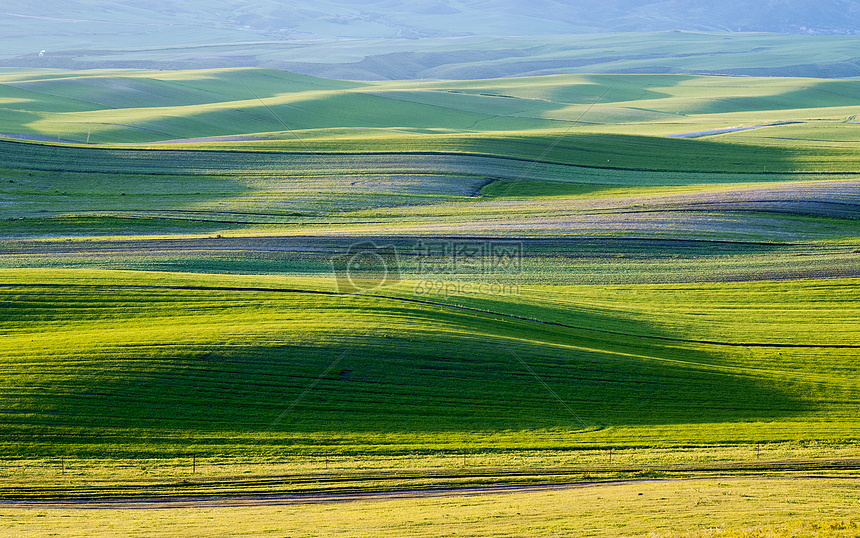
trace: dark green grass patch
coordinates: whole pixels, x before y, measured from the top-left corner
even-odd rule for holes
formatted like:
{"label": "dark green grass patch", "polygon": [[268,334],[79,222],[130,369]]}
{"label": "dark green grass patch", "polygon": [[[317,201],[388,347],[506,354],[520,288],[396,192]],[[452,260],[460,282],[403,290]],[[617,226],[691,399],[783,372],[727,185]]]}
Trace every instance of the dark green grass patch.
{"label": "dark green grass patch", "polygon": [[98,216],[59,216],[43,218],[10,218],[0,221],[0,235],[5,237],[62,236],[80,237],[148,234],[153,235],[220,232],[226,230],[245,227],[240,224],[231,225],[223,222],[209,223],[196,220],[132,217]]}
{"label": "dark green grass patch", "polygon": [[496,181],[484,187],[480,192],[483,197],[534,197],[567,196],[597,195],[603,191],[617,189],[617,185],[603,185],[557,182],[531,181]]}

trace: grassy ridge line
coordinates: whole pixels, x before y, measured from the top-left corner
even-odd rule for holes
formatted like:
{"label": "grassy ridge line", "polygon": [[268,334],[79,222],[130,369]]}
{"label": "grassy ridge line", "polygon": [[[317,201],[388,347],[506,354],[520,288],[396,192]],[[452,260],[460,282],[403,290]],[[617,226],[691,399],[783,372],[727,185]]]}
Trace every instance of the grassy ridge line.
{"label": "grassy ridge line", "polygon": [[[415,253],[420,240],[441,240],[437,238],[382,236],[378,232],[364,236],[326,234],[310,236],[300,227],[287,232],[284,228],[220,231],[221,238],[210,232],[205,238],[186,233],[128,238],[127,220],[118,219],[80,219],[58,219],[59,233],[71,235],[90,227],[87,241],[77,236],[72,241],[39,238],[0,242],[0,265],[7,267],[47,268],[51,267],[161,271],[189,273],[307,275],[332,276],[332,256],[345,256],[356,241],[369,241],[397,249],[402,279],[419,279],[429,297],[443,297],[465,285],[472,286],[475,275],[446,275],[443,282],[422,271],[422,260]],[[518,239],[525,251],[520,273],[498,282],[505,285],[662,283],[795,280],[814,278],[844,278],[860,276],[860,261],[855,253],[856,241],[789,244],[695,240],[600,238]],[[32,234],[43,234],[52,230],[35,218],[14,222],[18,235],[32,225]],[[99,224],[105,226],[106,237],[91,236]],[[165,234],[164,223],[156,220],[150,224]],[[282,287],[283,282],[274,282],[271,287]],[[310,253],[307,244],[314,244]]]}
{"label": "grassy ridge line", "polygon": [[[614,316],[627,315],[641,319],[656,318],[660,314],[678,319],[666,321],[671,332],[698,335],[698,339],[738,341],[725,335],[743,336],[742,340],[752,341],[749,335],[766,334],[772,344],[777,337],[794,344],[831,339],[841,344],[855,345],[856,331],[853,322],[860,299],[859,279],[813,279],[801,281],[611,285],[588,286],[552,283],[522,286],[519,293],[495,295],[456,293],[436,302],[488,311],[506,313],[569,325],[578,319],[590,321],[583,329],[606,329],[604,322]],[[328,272],[323,275],[303,276],[276,274],[217,274],[152,271],[50,268],[0,269],[3,286],[54,285],[118,287],[150,286],[283,289],[285,281],[291,283],[290,289],[332,296],[340,293],[328,259]],[[399,285],[382,287],[386,296],[395,299],[423,299],[414,289],[415,282],[407,280]],[[794,306],[811,300],[805,311],[817,313],[805,326],[792,326],[786,322],[795,312]],[[652,325],[646,323],[637,335],[669,336]],[[346,241],[338,246],[337,238],[329,238],[333,250],[325,256],[347,251]],[[604,241],[597,241],[597,246],[581,247],[575,242],[571,249],[579,251],[595,248],[602,252]],[[652,251],[654,242],[644,242],[639,247],[641,251]],[[626,335],[634,325],[621,325]],[[711,303],[721,305],[714,311],[707,310]],[[143,242],[143,251],[148,252],[154,249]],[[545,248],[550,249],[555,240],[549,239]],[[584,315],[592,310],[602,315]],[[687,311],[690,305],[697,305],[691,313]],[[746,256],[758,251],[741,251]],[[32,243],[38,251],[41,241]],[[435,300],[441,296],[429,294]],[[748,302],[756,308],[745,307]]]}
{"label": "grassy ridge line", "polygon": [[[718,174],[746,173],[761,174],[764,179],[771,173],[812,173],[816,174],[855,173],[860,159],[850,147],[795,148],[784,144],[778,147],[728,143],[690,139],[680,139],[622,134],[608,134],[567,132],[559,130],[527,133],[496,133],[490,136],[467,134],[349,138],[329,140],[305,139],[300,142],[287,140],[267,142],[234,143],[234,148],[258,151],[287,151],[300,153],[309,149],[315,154],[346,153],[384,154],[390,152],[419,154],[423,152],[488,156],[607,170],[678,172],[700,172]],[[190,145],[189,149],[216,149],[205,145]]]}
{"label": "grassy ridge line", "polygon": [[0,76],[8,84],[0,87],[0,99],[12,106],[0,131],[61,136],[82,141],[94,133],[97,142],[138,142],[211,136],[249,134],[279,130],[285,125],[312,138],[315,132],[356,129],[408,133],[505,131],[547,129],[560,122],[598,129],[613,127],[629,134],[668,134],[744,124],[749,125],[812,121],[846,122],[857,111],[856,82],[785,78],[748,78],[740,82],[734,78],[651,75],[534,77],[496,80],[425,82],[418,87],[406,82],[364,83],[316,79],[277,71],[255,69],[247,70],[208,70],[177,72],[167,75],[160,72],[99,72],[94,76],[82,76],[77,71],[68,77],[30,80]]}
{"label": "grassy ridge line", "polygon": [[413,298],[374,294],[333,292],[329,291],[283,288],[202,286],[136,285],[129,284],[119,285],[87,284],[12,284],[0,283],[0,288],[27,288],[66,289],[71,286],[93,289],[115,290],[119,289],[136,290],[154,290],[251,292],[259,292],[281,294],[301,294],[320,295],[332,297],[357,297],[402,302],[460,310],[505,318],[582,331],[595,332],[619,337],[652,339],[670,342],[700,344],[711,346],[719,346],[765,348],[837,349],[860,349],[860,344],[822,344],[766,342],[736,342],[696,340],[604,330],[598,328],[577,326],[507,313],[455,304]]}
{"label": "grassy ridge line", "polygon": [[[578,76],[425,83],[421,89],[401,83],[360,83],[315,79],[282,72],[252,69],[169,73],[124,72],[30,80],[11,75],[8,85],[0,86],[0,99],[12,109],[1,131],[61,136],[84,141],[95,129],[97,141],[132,141],[266,133],[289,139],[274,148],[281,150],[325,152],[436,151],[501,155],[602,168],[642,170],[692,170],[678,163],[685,152],[697,166],[714,158],[723,166],[692,168],[713,171],[737,171],[730,166],[747,165],[747,172],[796,171],[788,163],[799,165],[801,170],[830,171],[835,161],[856,161],[850,140],[832,147],[805,147],[802,139],[793,148],[763,151],[741,138],[743,149],[726,150],[718,144],[681,144],[644,136],[738,125],[817,121],[831,128],[849,120],[858,105],[854,82],[805,79],[750,79],[740,83],[732,78],[669,76]],[[559,120],[569,127],[580,123],[566,144],[557,139],[567,131],[552,128]],[[581,132],[592,128],[616,130],[615,134]],[[249,147],[272,149],[268,142]],[[53,95],[74,95],[76,102]],[[655,155],[673,156],[655,160]]]}
{"label": "grassy ridge line", "polygon": [[[202,231],[267,226],[274,233],[276,225],[293,235],[302,225],[327,225],[333,232],[366,235],[368,231],[356,229],[359,223],[386,223],[407,234],[411,225],[414,233],[426,234],[431,227],[439,233],[499,235],[498,218],[509,219],[509,234],[622,233],[620,222],[643,233],[660,233],[660,227],[634,211],[657,210],[665,221],[674,216],[695,234],[767,241],[771,235],[761,221],[793,221],[782,226],[788,240],[823,239],[822,222],[792,220],[790,215],[814,215],[820,217],[854,217],[855,196],[849,174],[746,174],[663,172],[639,172],[552,165],[490,157],[440,155],[333,156],[215,152],[120,152],[121,159],[111,163],[103,157],[111,150],[80,149],[81,155],[62,153],[41,155],[46,167],[63,168],[67,158],[78,157],[80,168],[95,172],[44,171],[6,168],[0,171],[0,190],[7,219],[0,226],[15,236],[51,233],[82,235],[95,217],[146,217],[150,220],[126,221],[131,231],[151,234],[158,230],[158,217],[164,218],[163,230],[193,231],[193,221],[218,221],[197,224]],[[703,220],[692,213],[705,211],[734,220],[750,215],[748,227]],[[850,236],[850,221],[834,221],[833,237]],[[609,226],[587,227],[589,215]],[[597,217],[596,208],[618,213]],[[25,145],[22,162],[31,148]],[[783,183],[768,187],[766,181]]]}
{"label": "grassy ridge line", "polygon": [[[770,174],[856,174],[859,157],[855,151],[829,148],[801,149],[747,146],[683,139],[673,139],[619,135],[512,136],[489,138],[484,137],[435,135],[430,137],[323,141],[255,143],[253,148],[237,146],[228,151],[223,145],[207,149],[99,148],[4,141],[0,141],[0,150],[7,168],[122,173],[248,173],[255,170],[269,173],[284,169],[291,159],[301,158],[322,172],[339,170],[338,157],[365,156],[370,171],[374,170],[373,160],[393,155],[482,157],[512,162],[551,164],[611,170],[761,174],[764,179]],[[433,173],[432,167],[421,172]]]}
{"label": "grassy ridge line", "polygon": [[[80,130],[68,133],[72,139],[102,128],[123,128],[137,133],[176,130],[172,138],[263,133],[283,129],[283,122],[304,139],[322,135],[348,139],[355,130],[381,135],[412,136],[457,130],[480,135],[481,131],[516,132],[547,130],[556,121],[580,123],[579,119],[600,128],[614,125],[631,130],[625,134],[671,134],[664,126],[686,132],[742,123],[754,125],[831,118],[831,122],[846,121],[857,108],[855,82],[806,79],[747,79],[741,83],[731,78],[672,76],[579,76],[425,83],[420,90],[402,83],[360,83],[315,79],[282,72],[253,69],[170,73],[138,72],[102,72],[92,76],[26,81],[14,77],[2,88],[7,104],[27,107],[9,112],[42,119],[17,126],[10,118],[4,132],[32,131],[57,136],[82,113]],[[52,94],[76,96],[80,102],[60,99]],[[120,137],[106,137],[98,135],[99,141],[119,141]],[[235,132],[237,119],[242,119],[243,132]],[[165,123],[165,117],[178,124]]]}

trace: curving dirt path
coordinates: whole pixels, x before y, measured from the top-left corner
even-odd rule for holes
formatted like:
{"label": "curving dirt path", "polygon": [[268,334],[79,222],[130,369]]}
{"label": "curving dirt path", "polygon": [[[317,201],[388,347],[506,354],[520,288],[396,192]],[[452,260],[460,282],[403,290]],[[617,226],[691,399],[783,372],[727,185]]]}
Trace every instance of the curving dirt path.
{"label": "curving dirt path", "polygon": [[58,500],[0,500],[0,506],[11,508],[109,509],[165,509],[211,507],[244,507],[313,504],[364,501],[483,495],[517,493],[579,488],[632,482],[634,481],[609,481],[546,485],[487,486],[460,488],[441,488],[418,490],[401,490],[381,492],[243,495],[187,496],[156,498],[121,498]]}
{"label": "curving dirt path", "polygon": [[692,138],[736,132],[758,129],[769,127],[788,125],[798,124],[803,122],[781,122],[772,124],[754,126],[738,127],[730,127],[676,134],[666,135],[667,137],[678,138]]}
{"label": "curving dirt path", "polygon": [[44,135],[10,133],[0,133],[0,138],[15,140],[24,140],[42,142],[48,142],[70,144],[81,144],[81,142]]}
{"label": "curving dirt path", "polygon": [[[462,488],[440,488],[353,493],[325,493],[246,495],[180,496],[174,497],[81,499],[67,500],[48,499],[44,500],[0,500],[0,507],[9,508],[92,510],[161,510],[170,509],[287,506],[319,504],[417,499],[444,497],[463,497],[487,495],[498,495],[592,488],[602,488],[639,483],[652,483],[726,481],[749,481],[773,478],[772,476],[724,476],[716,477],[660,478],[576,482],[560,484],[546,484],[466,487]],[[796,475],[780,478],[791,480],[829,480],[835,478],[846,480],[860,480],[860,476]]]}
{"label": "curving dirt path", "polygon": [[[228,142],[268,141],[278,140],[277,139],[250,135],[221,135],[223,136],[204,137],[181,139],[170,139],[161,141],[149,142],[143,144],[145,145],[185,144],[209,143]],[[138,142],[133,145],[140,145]]]}

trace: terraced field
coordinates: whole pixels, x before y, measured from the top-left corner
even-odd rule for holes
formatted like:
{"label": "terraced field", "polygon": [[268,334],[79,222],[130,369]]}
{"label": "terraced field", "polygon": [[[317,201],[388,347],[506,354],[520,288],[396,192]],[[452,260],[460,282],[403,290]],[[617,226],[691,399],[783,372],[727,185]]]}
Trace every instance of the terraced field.
{"label": "terraced field", "polygon": [[[496,484],[568,483],[576,480],[813,472],[856,474],[860,300],[860,197],[856,81],[659,76],[572,76],[413,84],[328,81],[262,70],[198,72],[13,73],[2,78],[0,130],[10,135],[0,141],[0,357],[6,373],[0,381],[0,496],[13,497],[358,491]],[[761,128],[707,133],[741,124]],[[696,453],[667,462],[666,453]],[[68,480],[66,462],[80,473]]]}

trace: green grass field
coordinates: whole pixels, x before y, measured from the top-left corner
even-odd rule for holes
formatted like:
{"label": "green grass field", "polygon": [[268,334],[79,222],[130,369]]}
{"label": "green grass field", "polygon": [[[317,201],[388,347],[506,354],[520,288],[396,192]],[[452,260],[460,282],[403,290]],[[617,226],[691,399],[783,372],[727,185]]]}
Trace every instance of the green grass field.
{"label": "green grass field", "polygon": [[[785,124],[841,128],[857,113],[856,82],[798,78],[700,77],[685,75],[568,75],[471,81],[420,82],[339,82],[270,70],[224,69],[189,71],[106,71],[24,73],[15,71],[0,75],[0,103],[5,108],[0,132],[36,135],[91,143],[144,142],[217,136],[256,135],[284,140],[322,151],[316,139],[336,139],[339,144],[352,139],[354,146],[337,147],[341,152],[365,147],[369,144],[401,149],[410,145],[429,149],[449,139],[445,136],[431,137],[425,143],[405,134],[457,135],[450,144],[482,143],[487,133],[508,134],[501,141],[518,140],[517,131],[529,131],[529,138],[546,129],[548,137],[593,132],[640,136],[676,134],[715,128]],[[538,155],[527,148],[502,153],[508,156],[537,157],[547,146],[537,137]],[[843,131],[851,143],[858,138]],[[782,146],[788,151],[793,145],[788,141]]]}
{"label": "green grass field", "polygon": [[[0,351],[0,495],[3,499],[256,493],[340,493],[499,485],[635,480],[607,487],[605,495],[624,497],[640,485],[654,499],[613,520],[621,534],[752,536],[856,532],[846,498],[857,471],[860,333],[860,197],[856,81],[640,75],[583,75],[449,82],[342,82],[266,70],[5,72],[0,82]],[[595,532],[600,516],[566,527],[560,505],[584,502],[577,490],[511,493],[511,502],[540,504],[533,521],[520,518],[497,535]],[[764,498],[745,516],[725,491],[755,487],[743,481],[728,488],[708,480],[716,476],[768,476],[796,502],[828,509],[763,515]],[[2,506],[0,525],[34,534],[34,509],[55,527],[85,517],[75,509]],[[395,526],[354,498],[342,508],[368,523],[353,534],[421,533],[407,521]],[[470,497],[456,508],[463,535],[489,528],[475,513],[499,498]],[[231,508],[215,516],[268,525],[294,508]],[[688,483],[636,482],[645,478],[696,478],[707,491],[693,504]],[[122,533],[107,511],[78,534]],[[686,507],[658,526],[654,518],[664,496]],[[795,478],[809,474],[837,480],[805,492]],[[176,530],[180,524],[168,516],[129,523]],[[716,496],[726,501],[725,520],[702,514]],[[395,514],[432,501],[387,499]]]}
{"label": "green grass field", "polygon": [[[339,452],[537,448],[756,442],[851,438],[857,427],[852,390],[857,381],[845,358],[856,353],[854,282],[818,281],[792,283],[638,287],[521,287],[514,297],[427,297],[415,304],[416,283],[406,282],[392,297],[320,295],[315,290],[333,292],[331,280],[175,277],[168,274],[77,271],[36,271],[24,276],[5,270],[3,293],[10,317],[4,319],[5,415],[22,421],[7,428],[6,455],[94,455],[106,452],[146,456],[252,450],[297,452],[316,450]],[[795,315],[815,303],[815,319],[797,331]],[[200,394],[219,405],[200,406]],[[39,372],[40,383],[32,385],[32,372]],[[313,394],[299,398],[315,382]]]}

